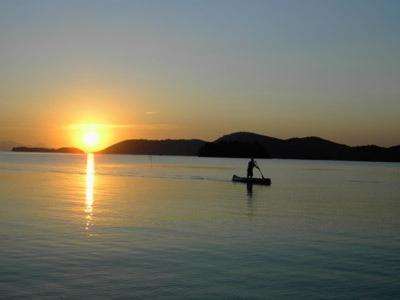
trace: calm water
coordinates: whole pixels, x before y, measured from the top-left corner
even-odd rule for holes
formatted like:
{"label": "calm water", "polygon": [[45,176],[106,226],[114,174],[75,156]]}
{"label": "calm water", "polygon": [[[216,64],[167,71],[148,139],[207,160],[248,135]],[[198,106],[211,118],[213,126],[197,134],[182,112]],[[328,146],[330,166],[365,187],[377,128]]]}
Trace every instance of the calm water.
{"label": "calm water", "polygon": [[255,186],[249,191],[245,185],[229,182],[232,174],[245,175],[246,160],[185,157],[149,156],[121,156],[115,155],[88,157],[81,155],[0,153],[0,299],[177,299],[321,299],[394,299],[400,297],[400,163],[382,163],[279,160],[258,160],[265,176],[272,178],[272,187]]}

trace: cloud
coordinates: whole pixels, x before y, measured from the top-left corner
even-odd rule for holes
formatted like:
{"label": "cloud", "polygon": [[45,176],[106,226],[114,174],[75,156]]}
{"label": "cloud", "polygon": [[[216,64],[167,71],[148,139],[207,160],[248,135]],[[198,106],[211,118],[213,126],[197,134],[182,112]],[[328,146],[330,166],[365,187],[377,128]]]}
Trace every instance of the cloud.
{"label": "cloud", "polygon": [[144,114],[151,115],[155,115],[160,113],[157,111],[148,111]]}

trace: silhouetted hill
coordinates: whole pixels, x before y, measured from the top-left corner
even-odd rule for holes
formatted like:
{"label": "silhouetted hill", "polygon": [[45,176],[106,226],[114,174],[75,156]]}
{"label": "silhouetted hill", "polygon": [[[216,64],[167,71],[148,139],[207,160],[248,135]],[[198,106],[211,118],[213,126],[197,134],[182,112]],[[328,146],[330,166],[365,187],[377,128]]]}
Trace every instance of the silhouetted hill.
{"label": "silhouetted hill", "polygon": [[[373,145],[353,147],[337,143],[317,137],[292,138],[284,140],[247,132],[239,132],[226,135],[214,141],[214,144],[225,142],[232,142],[261,143],[272,158],[303,159],[338,160],[382,161],[400,161],[400,145],[387,148]],[[209,152],[209,156],[217,156],[218,152],[213,155]]]}
{"label": "silhouetted hill", "polygon": [[173,140],[169,139],[165,140],[152,140],[137,139],[133,140],[126,140],[113,145],[99,152],[101,153],[112,154],[133,154],[156,155],[172,155],[193,156],[197,156],[199,150],[206,142],[199,140]]}
{"label": "silhouetted hill", "polygon": [[242,142],[246,143],[251,142],[251,143],[255,142],[264,143],[278,143],[282,141],[281,139],[271,137],[258,134],[249,132],[237,132],[235,133],[224,135],[213,142],[229,141]]}
{"label": "silhouetted hill", "polygon": [[11,149],[14,152],[34,152],[53,153],[65,153],[80,154],[85,152],[77,148],[69,147],[64,147],[56,149],[50,148],[30,147],[15,147]]}
{"label": "silhouetted hill", "polygon": [[277,157],[280,153],[285,152],[284,141],[280,139],[272,137],[262,135],[248,132],[238,132],[226,135],[225,135],[213,142],[233,142],[238,141],[236,142],[252,143],[256,142],[262,144],[270,156],[271,157]]}
{"label": "silhouetted hill", "polygon": [[198,156],[210,157],[208,156],[217,157],[231,157],[246,158],[250,157],[263,158],[270,158],[269,153],[265,149],[262,143],[256,142],[250,142],[228,141],[221,141],[215,142],[207,143],[200,148],[198,152]]}
{"label": "silhouetted hill", "polygon": [[333,142],[317,137],[305,137],[303,138],[294,138],[283,140],[282,148],[280,152],[275,156],[278,158],[313,159],[330,160],[342,159],[346,159],[349,154],[351,147]]}

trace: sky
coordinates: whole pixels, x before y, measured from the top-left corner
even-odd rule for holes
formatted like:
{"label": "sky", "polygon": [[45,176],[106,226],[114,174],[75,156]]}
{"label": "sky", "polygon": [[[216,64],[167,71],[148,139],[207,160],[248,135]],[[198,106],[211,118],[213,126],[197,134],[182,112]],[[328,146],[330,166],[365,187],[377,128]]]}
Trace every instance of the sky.
{"label": "sky", "polygon": [[15,141],[26,145],[77,146],[77,133],[84,124],[97,124],[103,146],[129,138],[196,138],[211,140],[235,131],[249,131],[280,138],[316,136],[351,145],[372,144],[387,146],[400,144],[400,1],[339,0],[313,1],[255,1],[191,1],[118,1],[0,0],[0,141]]}

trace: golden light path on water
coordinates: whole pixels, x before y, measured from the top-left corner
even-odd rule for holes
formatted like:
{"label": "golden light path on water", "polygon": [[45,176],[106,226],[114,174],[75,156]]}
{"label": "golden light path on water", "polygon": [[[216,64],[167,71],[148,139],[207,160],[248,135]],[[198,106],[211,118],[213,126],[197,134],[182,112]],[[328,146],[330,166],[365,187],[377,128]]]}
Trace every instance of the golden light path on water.
{"label": "golden light path on water", "polygon": [[93,194],[94,188],[95,173],[94,162],[94,154],[92,153],[88,153],[87,155],[86,172],[86,200],[85,204],[86,222],[85,230],[88,231],[92,225],[93,224],[92,219],[93,221],[93,206],[94,198]]}

